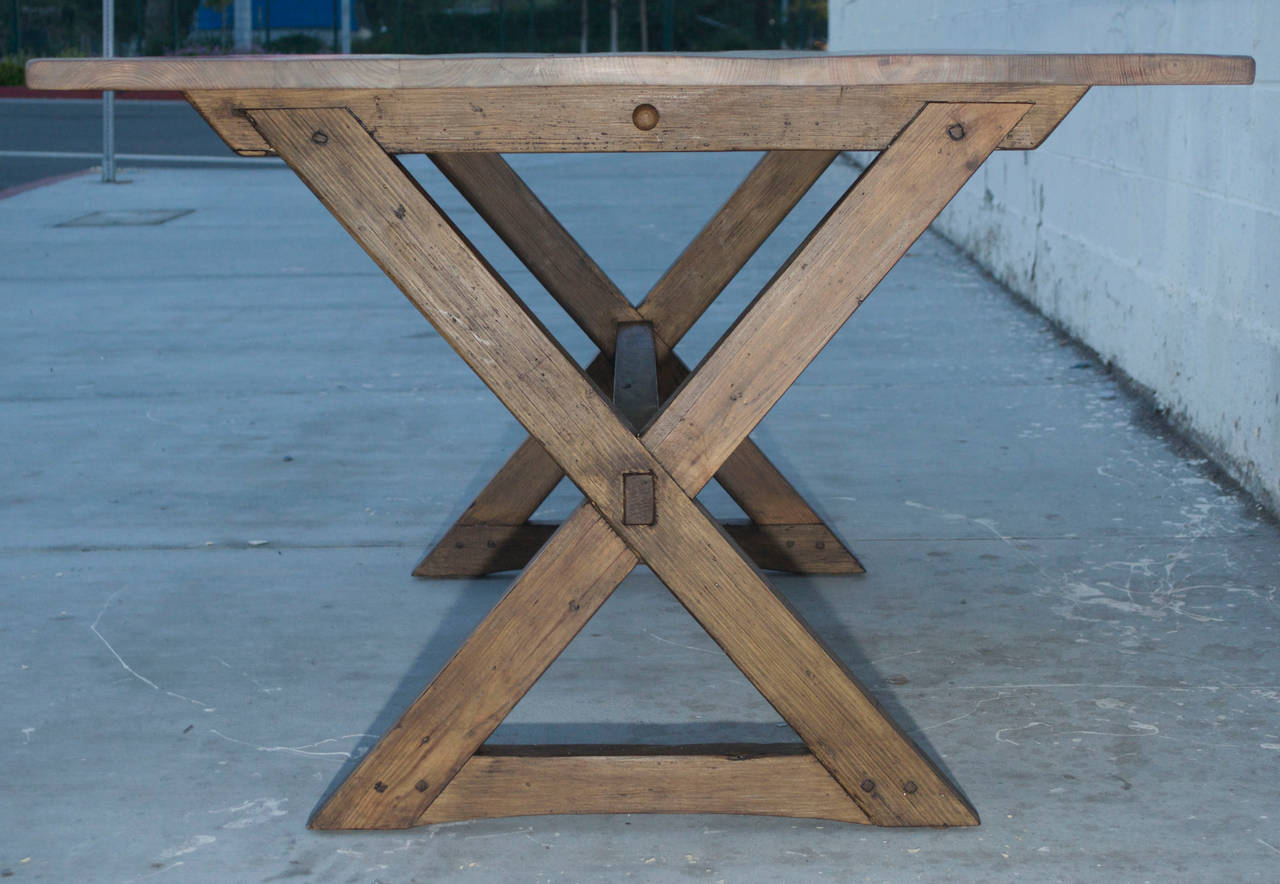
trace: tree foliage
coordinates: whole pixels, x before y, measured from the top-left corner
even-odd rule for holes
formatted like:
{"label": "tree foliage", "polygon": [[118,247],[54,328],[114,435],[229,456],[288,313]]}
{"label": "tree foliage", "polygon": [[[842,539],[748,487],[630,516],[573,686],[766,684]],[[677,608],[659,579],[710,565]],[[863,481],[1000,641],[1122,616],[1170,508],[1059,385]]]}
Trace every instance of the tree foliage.
{"label": "tree foliage", "polygon": [[[18,4],[17,50],[29,56],[63,54],[69,52],[91,55],[101,54],[102,0],[62,0],[58,2],[22,0]],[[179,43],[187,40],[199,0],[117,0],[114,21],[119,50],[135,50],[140,44],[144,54],[160,54],[173,48],[173,15],[176,8]],[[2,32],[4,49],[12,51],[15,42],[10,0],[3,0],[4,7]]]}
{"label": "tree foliage", "polygon": [[[371,36],[355,42],[355,51],[435,54],[465,52],[577,52],[581,48],[583,0],[353,0],[361,29]],[[788,0],[785,27],[782,18],[783,0],[674,0],[674,48],[678,51],[706,51],[811,47],[826,38],[826,0]],[[14,0],[0,0],[7,9],[0,23],[0,50],[29,55],[53,55],[69,51],[95,56],[101,52],[102,0],[18,0],[19,26],[15,34],[9,9]],[[188,42],[198,0],[116,0],[117,51],[155,55],[171,52]],[[645,14],[647,45],[650,50],[662,50],[665,0],[615,0],[618,12],[618,49],[631,52],[641,50],[641,9]],[[608,51],[610,42],[610,0],[586,0],[588,52]],[[271,50],[288,52],[284,34],[276,33]],[[210,7],[228,6],[233,0],[203,0]],[[178,46],[174,45],[176,9]],[[313,0],[328,5],[333,0]]]}
{"label": "tree foliage", "polygon": [[[482,0],[480,4],[457,0],[365,0],[357,7],[373,36],[357,46],[357,51],[436,54],[458,52],[578,52],[581,45],[582,0]],[[826,38],[826,0],[790,0],[785,31],[781,19],[781,0],[674,0],[674,49],[678,51],[712,51],[779,48],[785,40],[791,48],[809,48]],[[618,0],[618,50],[635,52],[641,49],[641,0]],[[610,0],[587,0],[587,51],[608,51],[610,41]],[[648,49],[662,49],[664,0],[643,0]]]}

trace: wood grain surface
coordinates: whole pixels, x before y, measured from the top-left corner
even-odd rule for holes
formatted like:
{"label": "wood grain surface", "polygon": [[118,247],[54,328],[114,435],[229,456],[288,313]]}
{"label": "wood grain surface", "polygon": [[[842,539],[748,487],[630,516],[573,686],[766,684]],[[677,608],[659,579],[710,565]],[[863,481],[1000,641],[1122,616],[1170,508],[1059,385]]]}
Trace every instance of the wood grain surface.
{"label": "wood grain surface", "polygon": [[642,751],[636,747],[571,746],[531,753],[516,747],[487,747],[468,761],[419,821],[431,823],[477,818],[570,813],[730,813],[806,817],[865,824],[870,820],[804,747],[683,747],[666,751]]}
{"label": "wood grain surface", "polygon": [[[251,155],[267,154],[269,147],[244,116],[247,109],[283,107],[345,107],[355,114],[383,148],[392,153],[784,150],[882,150],[927,101],[1028,103],[1034,105],[1002,143],[1004,149],[1030,149],[1040,144],[1089,87],[1081,85],[934,84],[870,86],[664,86],[534,86],[384,90],[188,90],[187,97],[232,149]],[[651,129],[638,129],[632,116],[639,105],[655,105],[661,118]]]}
{"label": "wood grain surface", "polygon": [[627,85],[680,86],[846,86],[925,83],[985,83],[1095,85],[1251,83],[1255,64],[1248,56],[1159,54],[930,54],[727,53],[702,55],[649,54],[458,56],[298,56],[207,59],[165,58],[109,59],[34,59],[27,64],[26,84],[33,89],[195,90],[226,89],[381,89],[519,86]]}

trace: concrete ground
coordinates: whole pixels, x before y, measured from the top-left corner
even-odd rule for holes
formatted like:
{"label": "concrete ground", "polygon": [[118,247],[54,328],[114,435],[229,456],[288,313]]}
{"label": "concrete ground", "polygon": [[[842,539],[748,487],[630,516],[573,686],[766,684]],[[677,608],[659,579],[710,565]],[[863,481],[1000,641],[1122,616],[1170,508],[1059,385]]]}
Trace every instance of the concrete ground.
{"label": "concrete ground", "polygon": [[[516,424],[288,171],[250,163],[213,169],[142,169],[116,187],[83,176],[0,201],[0,689],[0,874],[16,881],[507,881],[1274,881],[1280,864],[1280,606],[1280,532],[1091,359],[996,287],[944,241],[927,234],[769,416],[756,437],[863,559],[869,573],[859,578],[776,577],[776,583],[893,714],[952,775],[984,819],[976,830],[884,830],[819,821],[727,816],[570,816],[487,820],[387,833],[310,833],[305,819],[497,600],[510,578],[419,582],[408,571],[522,436]],[[779,741],[791,733],[650,573],[636,572],[498,731],[504,741]],[[626,291],[639,298],[751,165],[752,156],[519,157],[515,164]],[[680,348],[694,362],[855,174],[845,163],[833,168]],[[591,348],[420,157],[408,164],[580,359]],[[59,226],[95,211],[190,210],[155,226]],[[576,496],[562,488],[543,515],[566,513]],[[709,506],[728,513],[727,498],[708,491]]]}

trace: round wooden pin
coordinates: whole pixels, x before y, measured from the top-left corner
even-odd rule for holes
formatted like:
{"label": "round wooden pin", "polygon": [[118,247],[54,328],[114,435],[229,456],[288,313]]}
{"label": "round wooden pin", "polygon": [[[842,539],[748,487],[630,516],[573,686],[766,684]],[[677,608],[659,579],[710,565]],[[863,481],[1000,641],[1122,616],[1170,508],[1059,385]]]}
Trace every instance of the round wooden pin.
{"label": "round wooden pin", "polygon": [[656,108],[652,104],[644,103],[635,107],[632,116],[633,122],[636,127],[644,132],[653,129],[657,124],[659,120],[659,114]]}

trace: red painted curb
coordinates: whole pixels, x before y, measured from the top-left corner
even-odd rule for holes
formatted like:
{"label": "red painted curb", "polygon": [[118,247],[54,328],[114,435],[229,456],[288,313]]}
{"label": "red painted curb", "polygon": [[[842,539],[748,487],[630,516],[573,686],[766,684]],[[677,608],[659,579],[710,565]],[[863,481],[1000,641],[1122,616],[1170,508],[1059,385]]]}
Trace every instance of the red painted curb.
{"label": "red painted curb", "polygon": [[28,191],[86,175],[94,171],[93,167],[78,171],[44,178],[14,186],[0,191],[0,201]]}
{"label": "red painted curb", "polygon": [[[2,86],[0,90],[0,98],[27,98],[54,99],[63,98],[96,99],[101,98],[101,91],[87,90],[42,90],[32,89],[22,86]],[[116,98],[126,100],[185,100],[182,91],[143,91],[116,92]]]}

